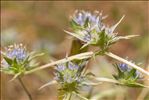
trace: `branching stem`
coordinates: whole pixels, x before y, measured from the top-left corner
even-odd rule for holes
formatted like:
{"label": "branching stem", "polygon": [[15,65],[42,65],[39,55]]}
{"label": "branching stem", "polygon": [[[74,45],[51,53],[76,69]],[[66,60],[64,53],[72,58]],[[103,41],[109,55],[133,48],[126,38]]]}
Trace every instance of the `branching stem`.
{"label": "branching stem", "polygon": [[76,59],[83,59],[90,58],[93,54],[93,52],[87,52],[83,53],[76,55],[65,58],[57,61],[55,61],[51,63],[46,64],[34,69],[30,70],[31,71],[26,71],[25,74],[29,74],[33,72],[47,68],[51,66],[52,66],[63,63]]}
{"label": "branching stem", "polygon": [[[76,59],[86,59],[91,57],[95,54],[92,52],[87,52],[79,54],[72,56],[68,57],[54,62],[43,65],[37,68],[33,69],[29,71],[26,71],[25,74],[29,74],[33,72],[47,68],[51,66],[52,66],[63,63]],[[110,52],[108,52],[104,53],[104,54],[112,58],[127,64],[132,67],[136,69],[144,74],[148,75],[149,77],[149,72],[148,72],[136,65],[118,56]]]}

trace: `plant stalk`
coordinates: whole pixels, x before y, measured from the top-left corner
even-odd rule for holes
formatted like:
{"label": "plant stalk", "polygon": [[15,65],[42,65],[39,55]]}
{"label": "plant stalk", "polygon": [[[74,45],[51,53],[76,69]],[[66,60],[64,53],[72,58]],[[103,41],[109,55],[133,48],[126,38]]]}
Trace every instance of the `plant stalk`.
{"label": "plant stalk", "polygon": [[87,52],[79,54],[72,56],[68,57],[57,61],[55,61],[51,63],[46,64],[34,69],[30,70],[31,71],[26,71],[25,74],[29,74],[33,72],[47,68],[51,66],[52,66],[63,63],[76,59],[84,59],[89,58],[95,53],[91,52]]}
{"label": "plant stalk", "polygon": [[[76,59],[86,59],[91,57],[95,54],[92,52],[87,52],[83,53],[76,55],[71,56],[57,61],[43,65],[37,68],[33,69],[29,71],[26,71],[25,74],[29,74],[33,72],[47,68],[51,66],[52,66],[63,63]],[[127,64],[132,67],[136,69],[144,74],[148,75],[149,77],[149,72],[148,72],[136,65],[118,56],[110,52],[105,52],[107,53],[103,53],[106,55],[117,60]]]}
{"label": "plant stalk", "polygon": [[30,100],[32,100],[31,94],[29,92],[23,82],[21,78],[19,76],[18,79],[23,88],[29,99]]}

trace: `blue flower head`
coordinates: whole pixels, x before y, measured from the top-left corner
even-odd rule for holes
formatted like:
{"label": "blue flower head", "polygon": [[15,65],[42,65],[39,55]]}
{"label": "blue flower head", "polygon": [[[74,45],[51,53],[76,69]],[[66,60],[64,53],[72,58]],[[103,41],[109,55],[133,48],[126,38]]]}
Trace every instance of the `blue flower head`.
{"label": "blue flower head", "polygon": [[[74,14],[73,19],[78,25],[83,26],[84,26],[84,25],[87,19],[91,24],[97,24],[99,21],[99,17],[97,15],[93,14],[92,14],[89,12],[81,10],[80,11],[76,10]],[[96,14],[98,14],[97,11]]]}
{"label": "blue flower head", "polygon": [[[4,54],[5,58],[8,58],[12,60],[12,62],[15,58],[16,59],[17,63],[21,63],[27,58],[28,54],[26,50],[26,47],[22,44],[13,44],[15,45],[11,45],[5,48],[5,50]],[[9,62],[5,60],[7,59],[2,59],[1,64],[1,65],[5,67],[9,67],[12,66],[8,63]]]}
{"label": "blue flower head", "polygon": [[85,75],[82,75],[82,70],[83,72],[84,65],[81,65],[83,63],[78,64],[80,65],[71,62],[65,62],[67,63],[60,64],[56,66],[55,70],[56,70],[54,79],[59,83],[60,89],[61,90],[68,92],[77,91],[78,91],[79,87],[82,87],[83,86],[83,82],[84,82],[86,78],[85,79]]}
{"label": "blue flower head", "polygon": [[92,13],[87,11],[81,10],[76,10],[73,16],[72,15],[72,20],[79,26],[80,26],[84,29],[89,32],[93,30],[94,29],[98,30],[98,31],[102,29],[103,29],[104,25],[102,22],[102,20],[106,18],[106,17],[101,15],[103,14],[98,12],[99,11],[95,11]]}
{"label": "blue flower head", "polygon": [[119,67],[121,71],[125,72],[129,70],[129,69],[127,64],[122,63],[118,65],[120,66]]}
{"label": "blue flower head", "polygon": [[77,76],[78,72],[79,66],[75,64],[71,63],[73,62],[70,62],[66,63],[57,65],[56,69],[55,67],[56,71],[55,75],[56,75],[55,79],[58,81],[69,83],[71,83],[75,81],[77,81],[75,80],[79,77]]}
{"label": "blue flower head", "polygon": [[12,45],[7,48],[6,49],[6,56],[11,59],[17,58],[16,59],[18,60],[16,61],[21,61],[25,60],[25,59],[28,55],[26,49],[26,47],[22,44],[15,44],[13,45]]}
{"label": "blue flower head", "polygon": [[121,63],[117,65],[118,69],[119,69],[118,72],[119,72],[117,76],[116,75],[117,79],[119,76],[119,79],[134,80],[133,79],[135,80],[141,78],[142,78],[142,77],[141,73],[137,70],[133,68],[130,68],[129,65],[128,65],[124,63]]}
{"label": "blue flower head", "polygon": [[38,64],[35,59],[35,58],[43,55],[43,53],[29,52],[31,53],[27,52],[26,47],[22,44],[13,44],[15,45],[11,45],[6,48],[5,47],[5,52],[1,52],[4,54],[2,56],[3,58],[1,62],[1,67],[2,65],[1,70],[4,72],[10,74],[16,74],[20,73],[18,74],[24,73],[24,72],[32,69],[32,68],[37,66]]}
{"label": "blue flower head", "polygon": [[104,16],[103,17],[102,12],[94,11],[95,12],[90,12],[82,10],[76,10],[72,17],[71,16],[71,21],[70,21],[73,32],[64,31],[67,33],[77,38],[85,43],[82,47],[82,48],[86,46],[91,45],[97,46],[101,48],[101,50],[108,50],[110,46],[111,45],[121,39],[127,39],[127,38],[119,36],[118,37],[116,32],[115,34],[114,32],[116,28],[120,23],[124,17],[124,16],[115,24],[111,26],[106,25],[108,24],[103,23],[103,20],[108,16]]}

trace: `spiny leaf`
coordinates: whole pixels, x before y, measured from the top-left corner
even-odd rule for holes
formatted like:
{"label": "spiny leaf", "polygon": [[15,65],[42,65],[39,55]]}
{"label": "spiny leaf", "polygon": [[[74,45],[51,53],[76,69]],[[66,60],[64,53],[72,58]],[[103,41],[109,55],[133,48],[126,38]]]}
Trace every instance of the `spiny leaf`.
{"label": "spiny leaf", "polygon": [[5,56],[2,58],[4,58],[6,62],[10,65],[12,65],[13,60]]}
{"label": "spiny leaf", "polygon": [[136,69],[131,69],[131,70],[128,74],[126,78],[127,79],[131,78],[129,77],[134,77],[135,73],[136,73]]}
{"label": "spiny leaf", "polygon": [[119,36],[118,35],[117,40],[126,39],[131,39],[131,38],[139,36],[140,35],[128,35],[126,36]]}
{"label": "spiny leaf", "polygon": [[81,28],[79,25],[80,24],[78,24],[72,19],[70,22],[71,28],[74,30],[82,29]]}
{"label": "spiny leaf", "polygon": [[123,15],[121,19],[113,26],[111,28],[112,32],[111,30],[112,34],[117,26],[118,26],[125,16]]}

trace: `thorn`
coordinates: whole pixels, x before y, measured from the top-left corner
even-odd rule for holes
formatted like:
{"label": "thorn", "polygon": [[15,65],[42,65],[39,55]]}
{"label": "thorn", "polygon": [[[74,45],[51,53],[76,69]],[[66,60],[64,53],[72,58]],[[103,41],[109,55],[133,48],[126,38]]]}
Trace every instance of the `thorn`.
{"label": "thorn", "polygon": [[122,17],[115,25],[111,27],[112,32],[113,34],[113,32],[117,26],[118,26],[125,16],[124,14]]}

